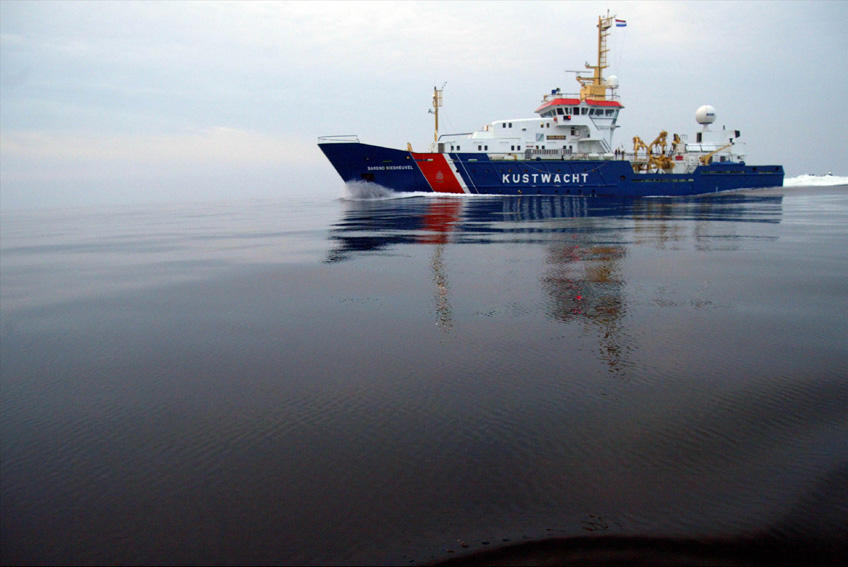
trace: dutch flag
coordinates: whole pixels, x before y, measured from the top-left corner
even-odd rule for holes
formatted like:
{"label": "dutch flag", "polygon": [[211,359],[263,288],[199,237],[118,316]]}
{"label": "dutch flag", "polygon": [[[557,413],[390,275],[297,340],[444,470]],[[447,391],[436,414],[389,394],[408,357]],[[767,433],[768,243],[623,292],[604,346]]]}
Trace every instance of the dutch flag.
{"label": "dutch flag", "polygon": [[616,27],[626,27],[626,20],[616,19],[615,22]]}

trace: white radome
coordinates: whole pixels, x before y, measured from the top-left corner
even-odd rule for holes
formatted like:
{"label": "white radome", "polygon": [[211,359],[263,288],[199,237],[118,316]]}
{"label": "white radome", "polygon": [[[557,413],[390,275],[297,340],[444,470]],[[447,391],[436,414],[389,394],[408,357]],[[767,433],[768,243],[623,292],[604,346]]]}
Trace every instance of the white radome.
{"label": "white radome", "polygon": [[702,105],[696,112],[696,119],[698,123],[703,125],[710,124],[714,123],[716,118],[716,113],[714,107],[707,105]]}

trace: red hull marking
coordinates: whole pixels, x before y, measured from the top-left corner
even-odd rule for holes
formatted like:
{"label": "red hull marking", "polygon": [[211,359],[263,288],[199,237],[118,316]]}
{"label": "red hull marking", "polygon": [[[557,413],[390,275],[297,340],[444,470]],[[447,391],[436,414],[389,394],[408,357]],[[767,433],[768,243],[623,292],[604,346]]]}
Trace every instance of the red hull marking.
{"label": "red hull marking", "polygon": [[434,153],[413,153],[413,158],[433,191],[440,193],[464,193],[464,192],[453,171],[442,154]]}

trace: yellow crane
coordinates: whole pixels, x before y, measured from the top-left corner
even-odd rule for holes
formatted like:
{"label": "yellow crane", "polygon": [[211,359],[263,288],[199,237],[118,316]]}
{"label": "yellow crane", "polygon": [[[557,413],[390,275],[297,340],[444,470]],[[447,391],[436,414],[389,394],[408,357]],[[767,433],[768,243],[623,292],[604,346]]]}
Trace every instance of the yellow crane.
{"label": "yellow crane", "polygon": [[713,151],[708,154],[702,156],[701,155],[699,159],[702,165],[709,165],[712,160],[712,156],[719,152],[732,146],[734,144],[731,142]]}

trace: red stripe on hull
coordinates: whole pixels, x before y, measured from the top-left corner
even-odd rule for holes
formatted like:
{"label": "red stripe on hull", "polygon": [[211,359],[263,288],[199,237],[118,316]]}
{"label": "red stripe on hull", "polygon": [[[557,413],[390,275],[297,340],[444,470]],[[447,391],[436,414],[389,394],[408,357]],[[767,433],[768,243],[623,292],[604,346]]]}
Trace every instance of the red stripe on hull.
{"label": "red stripe on hull", "polygon": [[444,156],[445,155],[434,153],[413,153],[413,158],[430,186],[434,192],[443,193],[464,193],[463,189],[460,184]]}

